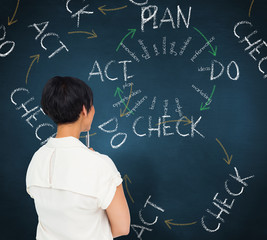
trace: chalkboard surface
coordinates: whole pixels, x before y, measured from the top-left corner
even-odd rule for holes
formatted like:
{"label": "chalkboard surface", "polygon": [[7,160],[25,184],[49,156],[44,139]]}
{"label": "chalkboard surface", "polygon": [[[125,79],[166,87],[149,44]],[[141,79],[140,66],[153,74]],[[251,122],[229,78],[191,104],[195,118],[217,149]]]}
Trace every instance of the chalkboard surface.
{"label": "chalkboard surface", "polygon": [[[51,137],[55,135],[56,126],[40,109],[41,91],[47,80],[56,75],[78,77],[90,85],[94,93],[95,117],[90,134],[90,147],[111,157],[124,178],[124,188],[131,213],[131,233],[121,239],[141,239],[145,240],[178,239],[220,240],[225,239],[267,239],[266,220],[267,154],[266,127],[267,58],[266,1],[260,0],[232,1],[160,0],[127,0],[123,1],[91,0],[54,0],[38,1],[2,0],[0,9],[1,113],[1,166],[0,170],[1,186],[1,240],[34,240],[37,221],[33,201],[25,192],[25,173],[33,153]],[[86,144],[86,132],[79,139]]]}

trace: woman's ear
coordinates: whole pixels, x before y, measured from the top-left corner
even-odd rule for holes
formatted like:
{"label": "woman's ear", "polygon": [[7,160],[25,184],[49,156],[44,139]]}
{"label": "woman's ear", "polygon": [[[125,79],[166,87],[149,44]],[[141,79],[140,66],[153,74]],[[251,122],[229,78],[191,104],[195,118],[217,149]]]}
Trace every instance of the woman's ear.
{"label": "woman's ear", "polygon": [[87,117],[88,113],[84,105],[83,106],[82,113],[85,117],[86,115]]}

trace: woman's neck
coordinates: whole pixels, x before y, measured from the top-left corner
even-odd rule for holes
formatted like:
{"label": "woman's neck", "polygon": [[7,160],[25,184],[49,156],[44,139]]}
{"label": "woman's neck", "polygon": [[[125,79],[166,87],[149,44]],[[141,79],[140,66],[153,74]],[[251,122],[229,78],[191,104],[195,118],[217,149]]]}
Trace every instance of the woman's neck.
{"label": "woman's neck", "polygon": [[78,139],[80,138],[80,126],[79,124],[75,122],[76,123],[65,124],[61,124],[57,126],[57,133],[56,138],[60,138],[65,137],[72,136]]}

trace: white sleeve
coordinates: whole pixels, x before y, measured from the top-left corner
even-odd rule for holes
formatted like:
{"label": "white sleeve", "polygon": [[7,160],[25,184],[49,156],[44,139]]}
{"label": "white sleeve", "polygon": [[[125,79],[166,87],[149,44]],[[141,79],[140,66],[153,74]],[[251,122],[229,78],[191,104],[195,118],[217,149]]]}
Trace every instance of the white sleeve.
{"label": "white sleeve", "polygon": [[101,179],[99,182],[99,205],[102,209],[106,209],[110,204],[115,194],[117,187],[118,186],[122,183],[122,179],[120,174],[112,160],[107,156],[106,155],[102,155],[103,160],[103,167],[101,173]]}

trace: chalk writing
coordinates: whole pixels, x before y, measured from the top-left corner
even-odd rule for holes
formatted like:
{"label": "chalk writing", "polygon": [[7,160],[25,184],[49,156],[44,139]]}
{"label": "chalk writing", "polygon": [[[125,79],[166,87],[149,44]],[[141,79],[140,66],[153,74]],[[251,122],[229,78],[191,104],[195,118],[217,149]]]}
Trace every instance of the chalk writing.
{"label": "chalk writing", "polygon": [[144,52],[144,54],[142,54],[142,57],[146,59],[146,60],[150,58],[150,55],[148,51],[146,46],[144,45],[143,40],[139,39],[138,42],[139,43],[141,47]]}
{"label": "chalk writing", "polygon": [[118,107],[131,97],[132,97],[141,93],[142,91],[141,90],[137,90],[133,92],[128,96],[123,97],[121,100],[113,104],[113,107]]}
{"label": "chalk writing", "polygon": [[192,39],[192,37],[188,37],[181,48],[180,49],[179,54],[181,57],[187,48],[189,44]]}
{"label": "chalk writing", "polygon": [[212,97],[214,93],[216,85],[214,85],[213,88],[212,92],[209,98],[208,97],[208,101],[204,104],[202,101],[200,108],[200,111],[207,110],[210,108],[206,106],[209,105]]}
{"label": "chalk writing", "polygon": [[198,68],[198,71],[201,72],[206,71],[210,71],[212,69],[209,67],[202,67]]}
{"label": "chalk writing", "polygon": [[209,100],[209,98],[207,94],[202,91],[204,90],[200,89],[194,85],[192,85],[192,88],[197,92],[203,97],[208,100],[210,101],[207,101],[207,105],[209,105],[212,101],[213,100]]}
{"label": "chalk writing", "polygon": [[[58,48],[47,57],[50,58],[51,58],[63,50],[69,51],[65,44],[61,41],[59,39],[59,35],[55,33],[52,32],[44,34],[41,38],[40,40],[40,44],[41,46],[44,50],[48,50],[47,49],[44,45],[44,39],[46,39],[48,37],[56,37],[56,41],[58,44],[58,42],[60,43],[60,47]],[[45,22],[39,23],[35,23],[31,25],[27,26],[30,28],[31,27],[35,28],[38,32],[38,33],[35,38],[35,40],[39,40],[38,39],[44,32],[48,26],[49,22],[47,21]],[[41,29],[39,28],[42,27]]]}
{"label": "chalk writing", "polygon": [[156,56],[158,56],[160,54],[157,48],[156,44],[153,44],[153,48]]}
{"label": "chalk writing", "polygon": [[[90,80],[92,76],[99,76],[101,81],[104,82],[104,76],[109,80],[113,81],[118,80],[118,77],[113,78],[108,75],[108,71],[111,64],[114,63],[115,65],[116,61],[115,60],[111,60],[111,61],[107,63],[104,69],[104,75],[99,64],[97,60],[96,60],[93,65],[91,72],[90,72],[88,77],[88,81]],[[124,81],[126,82],[128,79],[133,78],[134,75],[127,76],[127,63],[131,63],[133,61],[127,60],[123,60],[125,61],[119,61],[118,64],[123,64],[123,71]]]}
{"label": "chalk writing", "polygon": [[151,105],[149,109],[152,110],[154,110],[156,102],[156,98],[157,98],[155,95],[152,101]]}
{"label": "chalk writing", "polygon": [[[9,55],[13,50],[15,46],[15,42],[13,41],[6,41],[0,44],[0,57],[5,57]],[[6,34],[6,29],[4,25],[1,25],[0,27],[0,31],[3,31],[3,34],[1,38],[0,37],[0,42],[4,40],[5,40]],[[2,52],[2,50],[6,45],[10,45],[9,51],[8,49],[6,52]]]}
{"label": "chalk writing", "polygon": [[214,56],[216,56],[217,52],[217,46],[215,46],[215,50],[210,43],[210,42],[215,40],[215,39],[213,36],[209,42],[207,39],[197,28],[193,27],[193,29],[195,29],[199,34],[200,32],[200,34],[206,41],[206,43],[202,49],[202,50],[206,48],[205,47],[209,45],[212,51],[209,51],[209,53],[210,53]]}
{"label": "chalk writing", "polygon": [[41,144],[42,145],[46,143],[50,137],[55,137],[56,133],[51,134],[50,136],[45,139],[40,137],[40,135],[39,131],[45,127],[46,131],[42,131],[42,134],[47,135],[48,131],[47,132],[47,127],[52,128],[52,130],[54,130],[54,126],[52,124],[48,123],[42,123],[36,126],[35,122],[37,122],[38,121],[37,116],[40,114],[45,115],[45,114],[40,106],[36,105],[34,106],[30,106],[34,100],[34,97],[32,97],[28,98],[25,102],[19,103],[18,100],[14,100],[14,96],[15,97],[19,99],[19,97],[17,97],[17,93],[20,96],[25,97],[25,92],[27,95],[31,92],[28,89],[24,88],[18,88],[14,90],[13,90],[10,96],[11,101],[16,107],[17,105],[16,110],[23,110],[24,113],[22,114],[21,118],[27,117],[25,121],[33,128],[35,127],[35,134],[36,138],[40,141],[42,141]]}
{"label": "chalk writing", "polygon": [[133,52],[127,47],[126,46],[124,43],[121,43],[120,46],[122,46],[122,47],[135,61],[140,62],[140,59],[136,56],[137,55]]}
{"label": "chalk writing", "polygon": [[[206,212],[210,214],[212,216],[217,220],[216,223],[220,221],[215,228],[209,225],[208,227],[206,220],[207,217],[204,215],[201,219],[201,223],[204,229],[209,232],[213,233],[219,230],[221,226],[221,222],[225,223],[224,222],[224,218],[223,220],[222,215],[223,213],[228,214],[230,214],[229,210],[231,210],[235,201],[235,199],[232,200],[230,204],[228,201],[227,203],[228,199],[224,199],[223,201],[217,198],[219,193],[216,193],[213,199],[214,201],[212,202],[216,209],[214,210],[207,209]],[[241,190],[238,192],[233,192],[233,190],[230,190],[229,185],[229,181],[231,180],[227,179],[225,182],[225,189],[228,194],[233,197],[237,197],[243,193],[244,188],[248,186],[246,180],[253,178],[254,178],[254,175],[248,177],[242,178],[240,176],[238,171],[236,167],[234,167],[235,173],[235,175],[229,174],[230,178],[241,185]],[[213,213],[217,210],[219,210],[219,213]]]}
{"label": "chalk writing", "polygon": [[[139,218],[143,225],[141,225],[131,224],[131,227],[136,234],[137,238],[141,240],[142,240],[142,235],[146,229],[146,231],[152,231],[152,229],[147,227],[147,226],[151,226],[157,223],[158,219],[158,216],[156,216],[153,222],[148,222],[148,221],[144,219],[143,215],[143,211],[147,209],[145,208],[148,206],[152,207],[161,212],[164,212],[165,210],[154,203],[150,201],[151,195],[150,195],[146,201],[143,208],[140,209],[139,214]],[[137,231],[140,230],[139,232]]]}
{"label": "chalk writing", "polygon": [[182,18],[186,28],[188,28],[190,24],[191,12],[191,5],[188,10],[187,20],[183,13],[179,5],[177,6],[176,17],[177,15],[176,23],[175,25],[173,15],[167,6],[166,10],[165,8],[164,14],[160,21],[158,26],[157,22],[157,18],[156,20],[158,10],[158,6],[154,5],[150,5],[141,8],[141,29],[143,33],[145,30],[145,26],[148,22],[153,21],[153,29],[157,29],[161,27],[163,23],[167,24],[169,23],[173,29],[178,28],[180,28],[180,19]]}
{"label": "chalk writing", "polygon": [[89,6],[89,4],[88,4],[77,11],[78,12],[73,13],[74,12],[70,9],[69,5],[72,0],[67,0],[66,3],[66,9],[71,15],[72,13],[71,17],[72,18],[76,18],[77,16],[77,28],[79,27],[80,23],[80,18],[82,14],[92,14],[95,12],[89,11],[85,11]]}
{"label": "chalk writing", "polygon": [[180,102],[178,98],[175,98],[175,100],[177,108],[176,107],[175,112],[177,112],[178,113],[180,118],[182,118],[183,114],[182,110],[181,112],[182,107],[180,106]]}
{"label": "chalk writing", "polygon": [[[167,121],[164,121],[168,118],[172,118],[171,117],[170,115],[165,115],[157,118],[157,124],[152,124],[152,116],[148,116],[148,125],[147,132],[145,131],[141,132],[139,129],[137,132],[137,126],[140,120],[145,118],[143,117],[145,116],[140,116],[134,121],[133,126],[133,131],[137,137],[143,137],[148,136],[149,138],[152,136],[152,132],[157,132],[158,139],[161,135],[161,132],[163,132],[163,136],[167,136],[174,135],[174,132],[168,133],[167,134],[166,129],[169,129],[171,126],[166,125]],[[180,124],[183,120],[187,120],[186,119],[185,115],[177,121],[176,122],[176,127],[175,125],[176,132],[179,136],[184,137],[186,137],[191,136],[193,139],[195,132],[203,138],[205,138],[205,136],[196,129],[197,124],[199,123],[202,117],[200,116],[196,122],[193,117],[192,115],[191,118],[190,124],[191,122],[190,131],[191,129],[190,134],[188,133],[182,133],[180,130],[181,125]],[[161,131],[161,125],[163,126]],[[183,129],[182,127],[183,131],[185,131],[184,127]],[[153,127],[155,125],[158,127]],[[164,122],[163,123],[163,124],[160,123]]]}
{"label": "chalk writing", "polygon": [[[266,74],[262,77],[267,78],[267,75],[263,69],[262,71],[262,63],[265,61],[267,61],[267,56],[262,56],[259,61],[259,59],[254,55],[256,54],[260,55],[261,53],[259,49],[263,48],[262,47],[266,48],[267,46],[267,45],[266,41],[262,40],[261,38],[254,41],[255,40],[250,41],[251,37],[255,35],[256,37],[257,35],[257,29],[250,33],[250,34],[243,37],[239,42],[240,43],[245,43],[248,45],[245,49],[244,51],[247,51],[253,47],[253,49],[249,51],[249,55],[256,61],[258,61],[258,69],[261,73]],[[247,27],[248,25],[251,29],[253,26],[254,25],[250,22],[246,21],[240,21],[242,22],[238,22],[234,27],[234,34],[239,40],[241,36],[237,33],[237,29],[241,26],[244,25]]]}
{"label": "chalk writing", "polygon": [[[109,120],[99,125],[98,128],[103,131],[107,133],[113,133],[117,131],[118,127],[118,119],[115,117],[114,117]],[[111,139],[110,143],[112,148],[116,149],[117,148],[121,147],[126,140],[127,138],[127,134],[125,133],[120,133],[122,132],[115,134]],[[116,140],[119,136],[123,136],[123,137],[122,141],[116,144],[114,144],[115,138]],[[105,126],[111,124],[109,123],[114,122],[113,126],[115,127],[112,129],[106,129],[104,128]]]}
{"label": "chalk writing", "polygon": [[216,39],[213,37],[208,41],[207,41],[203,47],[197,51],[195,51],[195,53],[191,58],[191,60],[193,63],[195,59],[209,46],[211,42],[212,42]]}
{"label": "chalk writing", "polygon": [[134,107],[132,108],[128,114],[126,114],[126,117],[129,117],[130,115],[130,113],[135,112],[136,112],[136,110],[139,106],[140,108],[140,105],[144,103],[144,101],[149,97],[145,96],[144,97],[136,102]]}
{"label": "chalk writing", "polygon": [[172,55],[177,56],[177,52],[174,50],[176,43],[177,42],[173,42],[171,43],[170,44],[170,55]]}
{"label": "chalk writing", "polygon": [[135,34],[136,30],[137,29],[128,29],[129,32],[126,34],[120,42],[116,50],[117,51],[118,51],[121,45],[127,37],[131,35],[131,38],[133,38]]}
{"label": "chalk writing", "polygon": [[[214,80],[222,76],[223,73],[225,68],[223,64],[216,60],[212,60],[211,65],[211,67],[210,80]],[[228,77],[232,80],[238,80],[240,75],[239,67],[235,61],[231,61],[227,66],[227,73]],[[235,68],[236,74],[234,77],[231,76],[230,71],[231,66],[233,66]],[[215,64],[221,68],[220,72],[216,75],[214,75],[215,73]]]}

